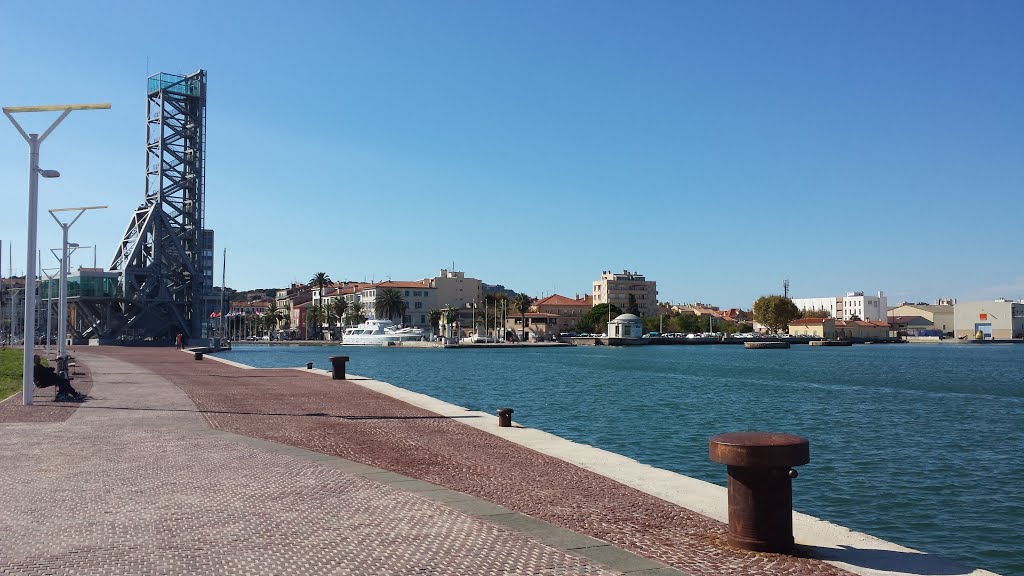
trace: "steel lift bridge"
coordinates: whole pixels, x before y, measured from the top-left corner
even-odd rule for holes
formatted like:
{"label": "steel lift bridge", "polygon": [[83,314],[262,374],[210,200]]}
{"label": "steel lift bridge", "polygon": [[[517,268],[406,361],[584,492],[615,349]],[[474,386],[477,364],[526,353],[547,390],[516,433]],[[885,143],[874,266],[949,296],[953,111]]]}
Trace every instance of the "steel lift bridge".
{"label": "steel lift bridge", "polygon": [[148,81],[145,202],[135,210],[111,263],[110,271],[120,273],[115,306],[121,309],[112,315],[96,308],[78,310],[95,320],[83,337],[99,337],[101,341],[136,344],[172,341],[179,332],[189,339],[202,336],[207,299],[211,289],[212,262],[203,259],[204,249],[212,256],[212,231],[204,231],[205,193],[205,141],[207,72],[201,70],[185,76],[162,73],[151,76]]}

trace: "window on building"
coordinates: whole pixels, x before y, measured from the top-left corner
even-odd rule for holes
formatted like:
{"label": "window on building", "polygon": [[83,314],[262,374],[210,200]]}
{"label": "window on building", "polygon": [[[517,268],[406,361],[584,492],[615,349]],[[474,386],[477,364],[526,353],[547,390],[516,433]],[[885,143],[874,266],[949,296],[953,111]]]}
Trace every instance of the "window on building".
{"label": "window on building", "polygon": [[414,304],[414,308],[417,309],[421,309],[423,303],[420,301],[416,301]]}

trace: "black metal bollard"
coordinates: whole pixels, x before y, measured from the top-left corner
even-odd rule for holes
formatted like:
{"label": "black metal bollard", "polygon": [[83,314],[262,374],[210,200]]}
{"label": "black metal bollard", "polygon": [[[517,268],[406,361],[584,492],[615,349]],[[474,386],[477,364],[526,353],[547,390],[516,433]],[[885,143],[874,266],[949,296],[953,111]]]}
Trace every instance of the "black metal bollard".
{"label": "black metal bollard", "polygon": [[511,416],[514,411],[512,408],[500,408],[496,411],[498,416],[498,423],[499,427],[511,427],[512,423]]}
{"label": "black metal bollard", "polygon": [[730,545],[745,550],[786,553],[792,550],[794,543],[792,524],[792,480],[798,473],[790,467],[809,463],[809,441],[805,438],[790,434],[759,432],[734,432],[715,436],[709,440],[709,456],[711,460],[728,466],[728,517],[729,523],[727,540]]}
{"label": "black metal bollard", "polygon": [[194,359],[197,360],[202,360],[203,358],[203,353],[201,352],[194,352]]}
{"label": "black metal bollard", "polygon": [[328,358],[332,365],[332,378],[344,380],[346,376],[346,363],[350,358],[347,356],[333,356]]}
{"label": "black metal bollard", "polygon": [[306,369],[312,369],[313,367],[313,362],[307,362],[306,365]]}

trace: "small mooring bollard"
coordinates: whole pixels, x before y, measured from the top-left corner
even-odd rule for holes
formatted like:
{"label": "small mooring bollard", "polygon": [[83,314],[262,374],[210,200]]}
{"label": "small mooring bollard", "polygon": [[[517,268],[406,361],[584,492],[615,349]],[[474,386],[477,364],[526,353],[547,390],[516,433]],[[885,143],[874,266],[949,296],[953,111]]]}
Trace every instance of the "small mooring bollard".
{"label": "small mooring bollard", "polygon": [[346,375],[345,371],[346,369],[346,364],[349,359],[349,356],[331,356],[329,359],[332,365],[332,379],[345,379]]}
{"label": "small mooring bollard", "polygon": [[198,352],[194,352],[194,359],[197,360],[202,360],[203,358],[203,354],[204,353],[196,351]]}
{"label": "small mooring bollard", "polygon": [[499,427],[511,427],[512,423],[511,416],[514,411],[512,408],[500,408],[496,411],[498,416],[498,423]]}
{"label": "small mooring bollard", "polygon": [[313,367],[313,362],[307,362],[306,365],[306,369],[312,369]]}
{"label": "small mooring bollard", "polygon": [[728,544],[746,550],[786,553],[792,550],[794,543],[792,524],[792,480],[798,473],[790,467],[809,463],[809,441],[801,436],[779,433],[757,432],[734,432],[717,435],[709,440],[709,456],[711,460],[728,466]]}

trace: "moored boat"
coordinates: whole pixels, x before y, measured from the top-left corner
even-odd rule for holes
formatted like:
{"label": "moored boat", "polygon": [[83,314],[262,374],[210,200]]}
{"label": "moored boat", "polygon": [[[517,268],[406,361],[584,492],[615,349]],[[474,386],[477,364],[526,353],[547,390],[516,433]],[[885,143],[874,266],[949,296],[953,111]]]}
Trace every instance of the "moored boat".
{"label": "moored boat", "polygon": [[384,319],[372,319],[353,327],[345,330],[342,337],[342,345],[387,345],[391,343],[409,341],[420,341],[428,339],[425,331],[419,328],[396,325],[392,321]]}

